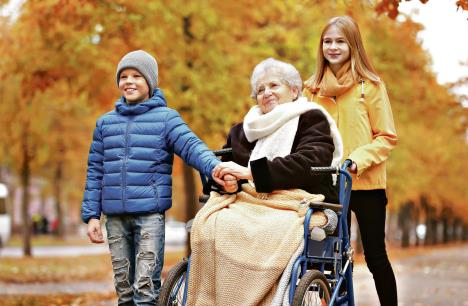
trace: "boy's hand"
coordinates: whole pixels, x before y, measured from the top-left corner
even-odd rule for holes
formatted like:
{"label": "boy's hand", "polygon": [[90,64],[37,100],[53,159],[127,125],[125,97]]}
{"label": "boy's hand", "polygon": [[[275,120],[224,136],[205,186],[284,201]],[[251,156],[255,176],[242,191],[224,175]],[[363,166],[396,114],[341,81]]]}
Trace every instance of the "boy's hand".
{"label": "boy's hand", "polygon": [[88,223],[87,234],[91,242],[96,243],[103,243],[104,241],[102,232],[101,227],[100,220],[96,219],[90,219]]}

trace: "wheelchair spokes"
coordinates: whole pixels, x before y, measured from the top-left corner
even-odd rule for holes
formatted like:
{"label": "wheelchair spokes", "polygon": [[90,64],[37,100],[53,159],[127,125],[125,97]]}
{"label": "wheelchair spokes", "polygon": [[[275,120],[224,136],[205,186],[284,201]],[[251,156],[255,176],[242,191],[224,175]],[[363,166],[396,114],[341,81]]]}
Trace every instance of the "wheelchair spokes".
{"label": "wheelchair spokes", "polygon": [[182,305],[183,295],[184,295],[183,290],[185,286],[186,275],[185,273],[177,280],[176,285],[173,289],[170,294],[169,301],[169,305],[175,306],[180,305]]}
{"label": "wheelchair spokes", "polygon": [[162,287],[158,303],[158,306],[179,306],[183,305],[184,293],[186,289],[187,271],[188,265],[187,260],[183,260],[174,266],[170,271]]}
{"label": "wheelchair spokes", "polygon": [[330,298],[330,288],[327,280],[323,273],[319,271],[315,270],[308,270],[300,280],[295,292],[293,301],[292,306],[325,306],[329,304]]}

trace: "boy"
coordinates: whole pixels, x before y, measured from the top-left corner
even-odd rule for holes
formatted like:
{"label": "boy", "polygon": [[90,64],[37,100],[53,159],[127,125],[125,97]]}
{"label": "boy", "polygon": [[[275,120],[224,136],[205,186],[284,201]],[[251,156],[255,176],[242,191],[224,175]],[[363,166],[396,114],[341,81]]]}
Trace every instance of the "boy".
{"label": "boy", "polygon": [[88,224],[88,236],[92,243],[103,243],[103,237],[99,221],[101,213],[107,215],[106,227],[114,274],[114,280],[119,305],[155,305],[158,298],[161,284],[160,276],[163,265],[164,243],[164,212],[171,207],[173,153],[177,154],[188,164],[206,175],[211,175],[213,168],[220,162],[205,145],[188,127],[176,111],[167,107],[162,91],[157,87],[158,79],[158,68],[156,60],[149,54],[141,50],[127,53],[118,64],[116,76],[118,87],[122,96],[116,103],[114,110],[100,117],[97,121],[89,154],[87,179],[81,211],[82,220]]}

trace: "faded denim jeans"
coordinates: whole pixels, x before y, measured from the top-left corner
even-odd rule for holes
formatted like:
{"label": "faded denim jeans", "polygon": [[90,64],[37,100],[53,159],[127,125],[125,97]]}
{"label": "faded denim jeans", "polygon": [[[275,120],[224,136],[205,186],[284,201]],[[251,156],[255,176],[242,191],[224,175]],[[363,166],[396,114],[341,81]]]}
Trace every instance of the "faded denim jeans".
{"label": "faded denim jeans", "polygon": [[118,297],[118,305],[155,305],[160,293],[161,281],[161,274],[164,258],[165,219],[163,214],[154,213],[145,215],[131,215],[107,216],[106,228],[111,256],[114,275],[114,282]]}

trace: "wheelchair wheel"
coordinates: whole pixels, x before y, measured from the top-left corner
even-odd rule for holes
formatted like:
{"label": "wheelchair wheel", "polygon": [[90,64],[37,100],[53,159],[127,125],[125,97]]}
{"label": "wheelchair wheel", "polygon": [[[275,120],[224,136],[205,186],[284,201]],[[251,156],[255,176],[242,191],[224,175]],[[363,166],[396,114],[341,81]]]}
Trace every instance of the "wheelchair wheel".
{"label": "wheelchair wheel", "polygon": [[162,286],[158,302],[158,306],[171,306],[182,305],[183,297],[186,284],[186,274],[188,266],[188,262],[184,258],[184,260],[178,263],[173,267],[170,270],[167,277]]}
{"label": "wheelchair wheel", "polygon": [[320,271],[314,270],[308,270],[300,280],[295,292],[293,299],[292,306],[323,306],[327,305],[330,300],[330,288],[327,280],[325,276]]}

